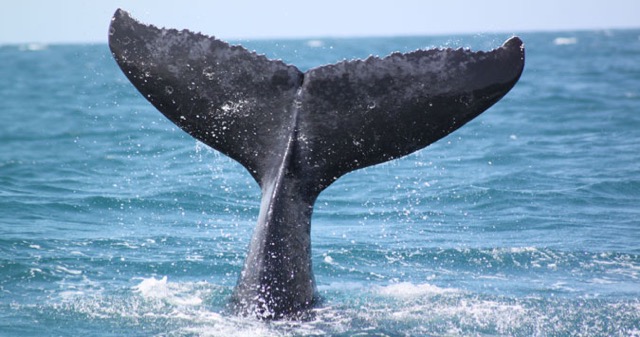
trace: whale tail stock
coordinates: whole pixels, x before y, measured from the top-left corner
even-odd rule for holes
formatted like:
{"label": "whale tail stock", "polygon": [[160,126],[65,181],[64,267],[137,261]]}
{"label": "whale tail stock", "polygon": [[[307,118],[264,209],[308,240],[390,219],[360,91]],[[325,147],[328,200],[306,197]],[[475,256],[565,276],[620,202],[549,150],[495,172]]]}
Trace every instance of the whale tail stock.
{"label": "whale tail stock", "polygon": [[184,30],[162,29],[140,23],[119,9],[113,16],[109,33],[109,46],[119,66],[134,86],[165,116],[195,138],[241,163],[260,185],[262,192],[260,213],[245,265],[233,296],[233,303],[239,312],[274,318],[296,315],[313,305],[316,300],[316,288],[311,265],[310,221],[314,203],[319,193],[341,176],[349,172],[404,156],[427,146],[457,129],[493,105],[515,85],[524,68],[524,46],[516,36],[490,52],[475,52],[459,49],[421,50],[403,54],[395,53],[383,58],[372,57],[313,68],[303,73],[294,66],[273,60],[214,38]]}

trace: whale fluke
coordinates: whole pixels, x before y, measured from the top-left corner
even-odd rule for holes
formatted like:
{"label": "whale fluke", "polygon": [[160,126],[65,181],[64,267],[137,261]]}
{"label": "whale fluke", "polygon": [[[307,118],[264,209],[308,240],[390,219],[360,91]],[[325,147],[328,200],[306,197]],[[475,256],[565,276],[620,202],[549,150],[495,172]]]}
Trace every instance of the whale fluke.
{"label": "whale fluke", "polygon": [[518,81],[524,66],[524,48],[521,39],[514,37],[490,52],[445,49],[421,50],[408,53],[394,53],[383,58],[372,57],[313,68],[304,73],[297,68],[211,37],[185,30],[163,29],[140,23],[120,9],[113,16],[109,33],[109,46],[120,68],[140,93],[171,121],[197,139],[241,163],[259,184],[262,191],[260,212],[245,264],[231,300],[237,312],[266,318],[297,317],[316,303],[317,297],[311,262],[310,219],[317,196],[335,180],[349,172],[404,156],[423,148],[454,131],[490,107],[505,95]]}

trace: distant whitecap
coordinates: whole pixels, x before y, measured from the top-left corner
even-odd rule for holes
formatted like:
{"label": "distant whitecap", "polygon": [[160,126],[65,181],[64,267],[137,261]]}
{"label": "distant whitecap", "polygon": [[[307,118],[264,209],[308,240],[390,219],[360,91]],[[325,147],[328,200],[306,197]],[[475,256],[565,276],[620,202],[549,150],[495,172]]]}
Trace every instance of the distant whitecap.
{"label": "distant whitecap", "polygon": [[48,46],[47,44],[39,43],[27,43],[29,44],[24,44],[19,46],[19,50],[22,51],[40,51],[45,50],[49,47]]}
{"label": "distant whitecap", "polygon": [[307,44],[308,47],[317,48],[322,47],[324,46],[324,42],[321,40],[313,39],[315,40],[308,40],[306,44]]}
{"label": "distant whitecap", "polygon": [[573,37],[558,37],[553,40],[554,45],[572,45],[577,44],[578,40],[577,38]]}

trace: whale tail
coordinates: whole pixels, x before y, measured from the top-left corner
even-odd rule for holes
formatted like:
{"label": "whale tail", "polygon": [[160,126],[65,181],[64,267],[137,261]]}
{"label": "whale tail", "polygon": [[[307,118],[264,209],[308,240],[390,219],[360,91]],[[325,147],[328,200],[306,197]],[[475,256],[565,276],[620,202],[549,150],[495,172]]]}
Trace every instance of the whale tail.
{"label": "whale tail", "polygon": [[[408,53],[395,53],[383,58],[372,57],[313,68],[304,73],[294,67],[208,36],[184,30],[162,29],[140,23],[119,9],[113,16],[109,34],[109,46],[118,64],[131,82],[160,112],[190,135],[241,163],[261,186],[263,195],[257,229],[234,297],[238,303],[255,302],[265,303],[258,311],[277,317],[304,309],[314,302],[315,282],[311,271],[309,229],[313,205],[318,194],[341,176],[354,170],[398,158],[423,148],[454,131],[477,116],[502,98],[518,81],[524,67],[524,48],[521,40],[515,36],[491,52],[475,52],[459,49],[420,50]],[[287,266],[280,261],[287,258]]]}

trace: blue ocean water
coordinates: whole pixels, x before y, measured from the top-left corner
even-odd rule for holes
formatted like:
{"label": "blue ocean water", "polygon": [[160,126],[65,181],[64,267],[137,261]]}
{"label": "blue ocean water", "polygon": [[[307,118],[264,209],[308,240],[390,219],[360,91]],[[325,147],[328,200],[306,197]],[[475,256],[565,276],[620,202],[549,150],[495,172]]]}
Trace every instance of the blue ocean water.
{"label": "blue ocean water", "polygon": [[[263,322],[226,314],[225,305],[240,272],[259,206],[259,187],[239,164],[197,142],[170,123],[138,94],[115,65],[106,45],[0,45],[0,336],[640,336],[640,30],[523,33],[528,59],[521,80],[501,102],[456,132],[421,151],[401,159],[348,174],[320,195],[313,218],[313,264],[323,302],[309,322]],[[470,35],[462,36],[258,41],[237,41],[247,47],[306,69],[335,61],[431,47],[467,47],[487,50],[499,46],[509,35]]]}

